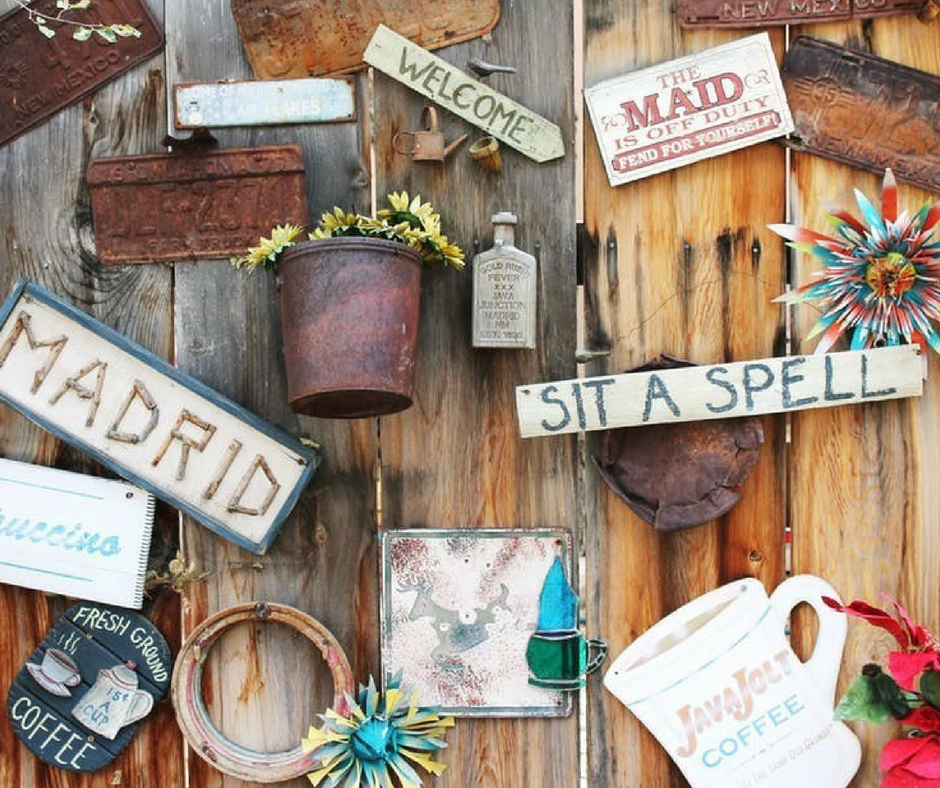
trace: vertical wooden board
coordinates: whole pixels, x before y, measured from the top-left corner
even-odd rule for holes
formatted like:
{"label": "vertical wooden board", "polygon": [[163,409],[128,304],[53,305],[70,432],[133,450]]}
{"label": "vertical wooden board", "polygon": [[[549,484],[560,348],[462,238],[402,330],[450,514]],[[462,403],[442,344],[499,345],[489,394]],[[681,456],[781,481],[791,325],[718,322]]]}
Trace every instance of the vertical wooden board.
{"label": "vertical wooden board", "polygon": [[[164,95],[161,54],[0,149],[0,291],[6,294],[20,276],[37,281],[161,356],[172,354],[171,273],[166,267],[101,269],[96,261],[89,195],[83,175],[91,157],[134,153],[154,147],[162,135]],[[8,721],[0,721],[0,784],[12,786],[75,786],[82,788],[131,783],[143,787],[181,784],[182,780],[182,739],[173,724],[169,703],[160,703],[124,753],[102,772],[86,775],[67,774],[37,761],[14,737]],[[8,687],[16,669],[41,640],[44,632],[69,604],[65,599],[0,585],[0,616],[6,636],[0,646],[0,685]],[[7,408],[0,408],[0,456],[89,473],[100,473],[100,467]],[[159,595],[143,609],[175,649],[178,645],[179,601],[173,593]],[[160,515],[155,525],[154,541],[175,540],[176,521]],[[163,17],[163,2],[154,0],[149,4],[157,20]],[[89,41],[91,55],[102,46]],[[12,2],[3,2],[0,13],[13,7]],[[37,30],[37,48],[46,45]]]}
{"label": "vertical wooden board", "polygon": [[[940,569],[935,558],[940,554],[936,525],[940,507],[940,493],[936,481],[940,450],[935,437],[940,427],[940,394],[935,384],[940,368],[935,353],[928,351],[928,377],[923,398],[795,415],[788,461],[794,572],[809,572],[826,578],[846,600],[861,598],[881,607],[880,591],[886,591],[906,606],[914,618],[935,631],[940,624]],[[940,74],[940,54],[935,45],[936,30],[911,16],[848,24],[808,26],[794,30],[873,53],[934,74]],[[809,155],[793,155],[793,222],[827,233],[824,202],[843,206],[860,215],[851,189],[858,188],[880,206],[880,177]],[[867,661],[884,661],[891,641],[862,622],[850,621],[838,693],[842,693]],[[896,733],[892,726],[850,723],[863,745],[863,764],[851,786],[875,786],[881,778],[876,763],[882,745]],[[813,306],[803,305],[794,308],[794,352],[810,352],[816,341],[801,342],[820,313]],[[899,188],[899,208],[914,210],[939,196],[902,184]],[[795,632],[805,655],[812,646],[813,617],[796,616]],[[795,254],[796,285],[822,266],[816,258]]]}
{"label": "vertical wooden board", "polygon": [[[388,527],[577,527],[576,442],[570,437],[522,442],[514,416],[513,387],[526,380],[551,380],[553,374],[573,375],[575,368],[575,216],[572,84],[572,7],[503,2],[501,18],[491,37],[439,50],[437,54],[462,70],[470,57],[517,67],[517,75],[492,75],[487,84],[562,127],[566,157],[540,165],[501,145],[504,168],[500,175],[486,173],[471,160],[465,143],[442,164],[414,162],[392,150],[393,134],[415,128],[426,100],[381,73],[374,75],[375,105],[376,192],[381,205],[387,192],[403,188],[430,201],[441,213],[444,232],[467,252],[469,266],[462,272],[426,266],[423,276],[415,405],[403,414],[381,418],[383,526]],[[574,785],[578,774],[576,717],[560,720],[459,720],[442,757],[448,768],[435,782],[441,788],[464,786]],[[516,245],[538,260],[538,325],[535,350],[474,350],[471,346],[471,265],[473,253],[492,244],[491,216],[502,210],[517,214]],[[441,122],[448,141],[467,131],[473,141],[484,133],[445,111]]]}
{"label": "vertical wooden board", "polygon": [[[785,157],[782,149],[768,143],[611,189],[608,183],[592,131],[585,134],[585,343],[588,350],[611,350],[609,358],[589,365],[587,375],[621,372],[666,352],[704,364],[779,354],[783,312],[769,301],[783,290],[782,251],[764,225],[784,216]],[[613,657],[662,616],[720,584],[745,575],[757,576],[771,590],[784,576],[783,430],[781,417],[763,417],[765,442],[753,473],[741,488],[743,500],[720,520],[677,534],[657,534],[601,483],[589,462],[586,470],[587,564],[590,628],[608,637]],[[718,31],[681,32],[670,2],[639,4],[610,0],[585,0],[585,86],[733,40],[741,34]],[[661,787],[686,784],[663,750],[633,716],[598,683],[590,686],[588,715],[589,779],[593,784]],[[778,56],[782,53],[782,30],[770,33]],[[587,439],[587,453],[597,453],[598,438]]]}
{"label": "vertical wooden board", "polygon": [[[195,522],[184,522],[184,552],[212,575],[186,589],[184,632],[190,631],[210,614],[236,603],[262,599],[292,605],[316,617],[338,638],[351,660],[358,679],[377,669],[378,623],[373,576],[375,571],[373,466],[376,450],[374,421],[316,421],[296,416],[288,409],[274,274],[233,271],[225,260],[176,264],[175,311],[177,365],[269,420],[295,434],[307,435],[319,443],[325,460],[266,555],[258,558],[212,535]],[[330,676],[318,652],[306,641],[275,625],[243,626],[226,633],[210,654],[203,684],[205,702],[217,727],[235,741],[260,751],[292,748],[333,698]],[[368,177],[358,125],[334,124],[216,131],[221,147],[297,142],[304,150],[310,211],[315,214],[336,204],[368,205]],[[168,83],[251,77],[227,3],[195,6],[183,0],[167,3]],[[222,774],[191,752],[188,763],[190,783],[208,788],[246,786],[245,782]],[[305,777],[283,785],[307,786]]]}

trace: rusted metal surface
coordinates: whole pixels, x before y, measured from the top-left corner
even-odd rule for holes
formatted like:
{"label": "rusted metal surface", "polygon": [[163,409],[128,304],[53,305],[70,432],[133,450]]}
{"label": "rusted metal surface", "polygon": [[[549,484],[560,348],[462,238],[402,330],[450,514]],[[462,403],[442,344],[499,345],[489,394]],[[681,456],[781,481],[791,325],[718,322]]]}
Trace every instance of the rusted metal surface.
{"label": "rusted metal surface", "polygon": [[199,145],[182,147],[182,152],[115,157],[91,161],[87,173],[91,195],[98,259],[103,265],[230,257],[242,253],[275,225],[289,222],[302,225],[308,221],[303,156],[298,145],[262,146],[252,148],[214,149]]}
{"label": "rusted metal surface", "polygon": [[352,121],[356,118],[355,88],[351,77],[333,79],[306,78],[263,82],[230,80],[207,83],[189,83],[176,85],[174,89],[174,115],[176,127],[182,129],[239,126]]}
{"label": "rusted metal surface", "polygon": [[879,57],[808,37],[797,37],[783,60],[782,76],[796,130],[787,143],[793,149],[818,155],[876,173],[890,166],[898,179],[932,191],[940,190],[940,78]]}
{"label": "rusted metal surface", "polygon": [[[13,10],[0,19],[0,146],[38,125],[65,107],[75,102],[131,68],[146,60],[163,47],[163,33],[143,0],[96,0],[95,9],[100,19],[126,22],[141,31],[141,38],[119,38],[115,44],[100,43],[95,36],[85,42],[72,40],[69,28],[59,28],[57,36],[46,39],[30,21],[26,9]],[[33,5],[37,11],[54,15],[58,12],[54,0],[40,0]]]}
{"label": "rusted metal surface", "polygon": [[231,7],[248,60],[256,77],[262,79],[315,76],[360,70],[365,67],[362,55],[377,25],[385,24],[426,49],[434,49],[478,37],[492,30],[499,18],[500,0],[361,0],[339,6],[331,0],[232,0]]}
{"label": "rusted metal surface", "polygon": [[329,418],[355,418],[393,413],[411,407],[414,384],[421,270],[419,255],[403,244],[382,239],[358,237],[343,237],[296,244],[282,255],[278,263],[278,285],[289,403],[294,412]]}
{"label": "rusted metal surface", "polygon": [[[697,526],[723,515],[741,500],[741,494],[733,489],[744,482],[756,462],[763,439],[763,431],[759,417],[665,424],[609,430],[604,435],[598,455],[593,458],[600,475],[616,494],[640,517],[662,531],[676,531]],[[695,366],[689,362],[665,356],[631,371],[640,372]]]}
{"label": "rusted metal surface", "polygon": [[922,0],[678,0],[678,15],[681,27],[711,27],[752,28],[777,25],[806,24],[827,21],[842,21],[883,16],[916,13],[921,10]]}

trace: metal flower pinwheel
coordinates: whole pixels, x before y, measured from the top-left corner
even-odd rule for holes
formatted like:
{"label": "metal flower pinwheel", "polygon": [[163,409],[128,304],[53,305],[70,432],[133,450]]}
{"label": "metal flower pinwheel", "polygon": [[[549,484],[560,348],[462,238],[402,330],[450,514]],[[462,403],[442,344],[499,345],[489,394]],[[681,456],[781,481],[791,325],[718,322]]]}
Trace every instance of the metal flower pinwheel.
{"label": "metal flower pinwheel", "polygon": [[815,273],[811,281],[774,300],[791,303],[820,301],[824,312],[808,335],[808,339],[822,334],[815,352],[826,353],[843,334],[851,336],[851,349],[858,350],[880,345],[925,344],[940,354],[940,338],[935,325],[940,319],[940,242],[932,238],[940,216],[940,202],[925,205],[912,216],[905,211],[898,214],[898,190],[893,174],[889,168],[885,173],[880,211],[856,188],[855,195],[864,223],[844,209],[831,210],[828,218],[837,236],[827,236],[805,228],[787,224],[768,225],[770,229],[789,240],[791,247],[818,257],[825,263],[825,269]]}
{"label": "metal flower pinwheel", "polygon": [[325,724],[320,728],[311,727],[306,738],[302,739],[302,746],[318,764],[318,768],[306,775],[313,785],[328,788],[357,788],[362,785],[371,788],[419,788],[423,782],[409,761],[436,775],[441,775],[446,765],[433,759],[433,753],[448,746],[443,739],[446,728],[454,726],[453,717],[441,717],[436,708],[417,707],[415,693],[406,704],[397,675],[389,679],[385,694],[379,693],[371,676],[368,686],[359,685],[358,702],[347,694],[348,713],[342,715],[329,708],[321,718]]}

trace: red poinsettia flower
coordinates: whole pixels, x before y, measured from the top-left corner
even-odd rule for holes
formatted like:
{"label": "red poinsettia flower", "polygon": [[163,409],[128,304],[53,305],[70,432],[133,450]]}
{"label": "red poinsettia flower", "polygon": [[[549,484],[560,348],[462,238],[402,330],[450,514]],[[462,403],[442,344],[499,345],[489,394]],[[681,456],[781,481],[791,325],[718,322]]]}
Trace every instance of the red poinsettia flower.
{"label": "red poinsettia flower", "polygon": [[885,773],[879,788],[940,788],[940,737],[930,735],[910,738],[898,739],[888,742],[883,749],[879,762],[879,769]]}
{"label": "red poinsettia flower", "polygon": [[905,716],[899,720],[902,725],[915,728],[924,733],[932,733],[940,735],[940,711],[930,705],[926,705],[912,710]]}

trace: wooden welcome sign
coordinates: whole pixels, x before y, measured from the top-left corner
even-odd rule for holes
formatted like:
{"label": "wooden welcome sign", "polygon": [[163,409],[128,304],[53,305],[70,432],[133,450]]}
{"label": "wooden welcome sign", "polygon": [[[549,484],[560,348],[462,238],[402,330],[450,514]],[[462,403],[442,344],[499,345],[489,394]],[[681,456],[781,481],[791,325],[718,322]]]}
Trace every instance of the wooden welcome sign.
{"label": "wooden welcome sign", "polygon": [[128,610],[81,602],[66,611],[14,679],[7,696],[8,715],[15,734],[42,762],[67,771],[92,772],[107,766],[127,745],[142,721],[167,691],[172,667],[169,648],[161,633],[144,617]]}
{"label": "wooden welcome sign", "polygon": [[363,56],[366,62],[441,106],[478,127],[537,162],[543,162],[564,156],[564,143],[558,126],[480,82],[383,25],[379,24]]}
{"label": "wooden welcome sign", "polygon": [[264,552],[314,472],[320,456],[291,437],[35,284],[18,284],[0,311],[0,399],[43,427],[121,475],[167,501],[221,535],[254,552]]}
{"label": "wooden welcome sign", "polygon": [[653,372],[641,372],[516,387],[516,405],[522,438],[670,422],[694,421],[783,412],[923,395],[923,364],[916,344],[838,353],[772,358],[707,366],[696,366]]}

